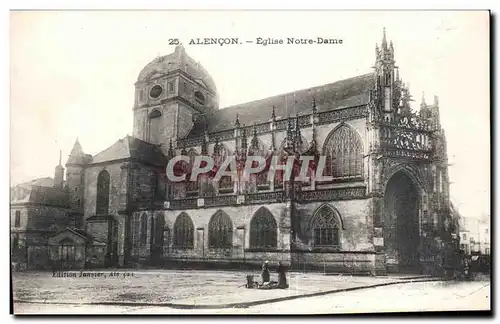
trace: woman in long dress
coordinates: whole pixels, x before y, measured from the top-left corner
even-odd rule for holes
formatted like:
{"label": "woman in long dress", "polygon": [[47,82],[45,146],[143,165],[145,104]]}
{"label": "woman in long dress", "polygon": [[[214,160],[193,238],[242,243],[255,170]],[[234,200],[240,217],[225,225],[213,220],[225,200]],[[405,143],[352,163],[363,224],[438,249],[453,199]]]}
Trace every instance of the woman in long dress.
{"label": "woman in long dress", "polygon": [[286,268],[280,261],[277,269],[278,277],[278,286],[281,288],[288,288],[288,285],[286,279]]}
{"label": "woman in long dress", "polygon": [[262,276],[262,282],[265,283],[269,282],[270,280],[270,274],[269,270],[268,261],[265,261],[262,267],[261,278]]}

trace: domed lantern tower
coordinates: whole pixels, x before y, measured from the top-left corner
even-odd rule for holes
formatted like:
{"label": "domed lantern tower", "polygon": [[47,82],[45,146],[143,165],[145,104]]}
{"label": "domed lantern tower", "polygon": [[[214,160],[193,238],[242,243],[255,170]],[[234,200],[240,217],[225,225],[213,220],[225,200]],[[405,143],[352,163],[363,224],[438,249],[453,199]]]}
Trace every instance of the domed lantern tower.
{"label": "domed lantern tower", "polygon": [[197,115],[202,114],[214,109],[218,109],[218,98],[215,84],[208,72],[197,62],[186,54],[184,47],[180,45],[176,47],[174,52],[168,55],[159,57],[146,65],[139,74],[135,87],[134,122],[134,137],[161,146],[163,151],[167,155],[170,139],[175,143],[177,139],[185,137],[190,131],[193,126],[193,121]]}

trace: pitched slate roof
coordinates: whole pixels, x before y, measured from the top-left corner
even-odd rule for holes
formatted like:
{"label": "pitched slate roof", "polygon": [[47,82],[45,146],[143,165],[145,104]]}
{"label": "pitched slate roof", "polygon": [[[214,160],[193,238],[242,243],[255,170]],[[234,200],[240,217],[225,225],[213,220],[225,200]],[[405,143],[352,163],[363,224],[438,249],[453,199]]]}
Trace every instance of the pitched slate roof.
{"label": "pitched slate roof", "polygon": [[289,116],[293,117],[297,114],[301,115],[311,113],[313,97],[315,98],[318,112],[326,111],[348,107],[363,105],[368,103],[369,95],[369,91],[372,87],[373,83],[373,73],[369,73],[363,75],[320,86],[271,97],[259,100],[217,110],[198,119],[187,137],[197,137],[202,135],[206,127],[210,133],[234,128],[237,114],[241,125],[245,125],[249,126],[255,123],[262,123],[270,120],[273,106],[275,107],[276,118],[281,119]]}
{"label": "pitched slate roof", "polygon": [[19,186],[20,185],[11,188],[11,195],[10,200],[11,204],[22,203],[35,203],[54,206],[61,207],[69,207],[69,197],[67,191],[58,188],[32,185],[30,186],[23,185]]}
{"label": "pitched slate roof", "polygon": [[91,164],[99,163],[123,159],[127,159],[131,158],[138,161],[147,162],[154,165],[162,166],[167,164],[166,158],[159,147],[153,144],[141,140],[131,136],[126,136],[115,143],[103,151],[94,156]]}
{"label": "pitched slate roof", "polygon": [[37,186],[49,187],[53,187],[54,183],[54,182],[53,178],[49,177],[45,177],[41,178],[38,178],[31,181],[22,183],[17,185],[18,186],[26,187]]}
{"label": "pitched slate roof", "polygon": [[10,200],[11,204],[20,203],[37,203],[61,207],[65,207],[69,206],[69,200],[68,193],[63,189],[53,187],[53,179],[49,177],[43,177],[45,178],[40,178],[11,187],[10,194]]}

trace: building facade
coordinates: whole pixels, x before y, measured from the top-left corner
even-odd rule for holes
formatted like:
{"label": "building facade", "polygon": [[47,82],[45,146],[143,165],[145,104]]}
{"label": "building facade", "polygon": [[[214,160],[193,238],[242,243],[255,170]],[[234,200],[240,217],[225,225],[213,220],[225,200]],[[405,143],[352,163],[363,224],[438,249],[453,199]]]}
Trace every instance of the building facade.
{"label": "building facade", "polygon": [[[423,98],[418,112],[410,108],[411,97],[395,63],[394,45],[388,42],[384,31],[382,43],[376,48],[374,72],[337,82],[230,107],[219,109],[217,88],[208,72],[179,46],[169,55],[156,58],[140,72],[135,88],[133,136],[127,136],[95,156],[86,155],[77,141],[66,165],[66,191],[71,209],[82,214],[82,225],[79,229],[86,238],[85,258],[103,266],[162,265],[191,264],[241,266],[257,265],[268,259],[271,263],[281,261],[295,269],[380,273],[391,271],[419,271],[433,264],[436,255],[452,243],[452,234],[459,235],[450,210],[446,139],[440,123],[438,98],[428,105]],[[286,181],[278,174],[270,181],[260,173],[242,181],[240,167],[250,155],[259,155],[266,159],[275,156],[281,160],[300,155],[326,158],[325,173],[332,181]],[[239,175],[236,179],[226,176],[215,182],[213,173],[204,174],[195,182],[172,183],[166,176],[166,164],[177,155],[213,157],[218,168],[225,157],[234,156]],[[68,231],[64,242],[76,241],[76,234]],[[316,171],[313,162],[307,172]],[[183,171],[193,166],[185,164]]]}
{"label": "building facade", "polygon": [[491,243],[490,238],[491,238],[489,217],[476,218],[470,217],[462,217],[460,220],[460,247],[467,255],[474,254],[491,255]]}

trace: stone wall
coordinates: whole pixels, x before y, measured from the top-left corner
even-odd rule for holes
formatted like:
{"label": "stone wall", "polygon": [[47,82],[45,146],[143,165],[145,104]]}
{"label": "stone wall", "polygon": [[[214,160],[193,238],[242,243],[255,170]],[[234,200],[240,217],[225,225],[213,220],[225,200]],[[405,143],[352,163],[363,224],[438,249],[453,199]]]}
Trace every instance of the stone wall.
{"label": "stone wall", "polygon": [[100,172],[104,170],[108,171],[110,176],[109,203],[109,208],[108,213],[111,215],[118,215],[118,211],[125,209],[126,204],[127,182],[128,170],[122,167],[126,165],[122,162],[117,162],[115,163],[110,163],[103,165],[94,165],[85,169],[85,190],[84,213],[84,218],[86,219],[96,213],[97,183],[97,179]]}
{"label": "stone wall", "polygon": [[370,203],[368,199],[361,199],[359,200],[331,201],[329,202],[315,202],[301,205],[297,204],[296,207],[297,219],[300,226],[298,230],[298,240],[307,248],[313,248],[312,235],[310,228],[315,212],[324,206],[329,208],[333,208],[340,216],[343,228],[340,232],[340,251],[374,251],[373,244],[369,240],[369,235],[372,230],[368,223],[370,207]]}
{"label": "stone wall", "polygon": [[[163,262],[178,261],[190,263],[202,262],[207,263],[229,263],[244,264],[257,267],[265,260],[276,264],[280,261],[294,268],[319,271],[324,268],[329,271],[372,272],[375,268],[375,251],[368,235],[372,230],[368,221],[370,202],[369,198],[356,200],[321,202],[317,202],[299,205],[294,209],[287,203],[277,203],[265,205],[252,205],[232,206],[217,208],[200,208],[181,211],[167,210],[134,212],[132,225],[134,250],[137,257],[146,260],[148,256],[150,237],[150,221],[152,217],[163,218],[165,223],[163,230],[168,237],[164,237],[163,254]],[[312,236],[309,225],[315,212],[326,205],[332,207],[337,211],[341,218],[343,228],[341,232],[341,244],[339,249],[326,251],[315,250],[312,241]],[[278,226],[277,236],[278,240],[277,249],[260,249],[250,248],[250,222],[253,216],[261,208],[267,208],[273,215]],[[231,248],[221,249],[214,249],[209,246],[208,225],[211,217],[219,210],[223,211],[230,217],[233,227],[233,243]],[[182,213],[189,215],[194,225],[194,248],[180,248],[173,245],[173,230],[176,219]],[[291,246],[291,216],[292,212],[303,231],[297,234],[302,244],[295,248]],[[140,215],[147,215],[148,237],[145,244],[139,244],[140,222]]]}

